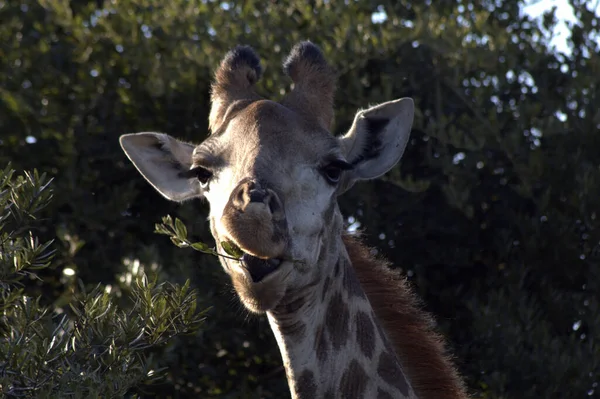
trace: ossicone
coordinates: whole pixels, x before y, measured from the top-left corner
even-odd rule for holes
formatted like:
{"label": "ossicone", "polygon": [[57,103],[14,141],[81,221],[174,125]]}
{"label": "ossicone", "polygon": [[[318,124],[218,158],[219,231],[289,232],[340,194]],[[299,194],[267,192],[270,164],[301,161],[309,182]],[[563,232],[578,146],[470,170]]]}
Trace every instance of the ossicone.
{"label": "ossicone", "polygon": [[248,88],[257,82],[260,77],[262,70],[259,57],[250,46],[244,45],[238,45],[227,53],[222,60],[216,73],[216,80],[214,88],[218,89],[230,87],[233,88]]}
{"label": "ossicone", "polygon": [[320,48],[316,45],[309,41],[303,41],[294,46],[283,64],[284,71],[292,80],[295,88],[283,99],[283,104],[302,114],[306,118],[315,122],[325,129],[329,129],[333,119],[333,102],[336,78],[334,70],[327,62]]}
{"label": "ossicone", "polygon": [[283,65],[284,71],[295,83],[301,84],[313,78],[317,79],[319,74],[329,74],[329,66],[322,52],[318,46],[309,41],[303,41],[294,46]]}
{"label": "ossicone", "polygon": [[209,121],[211,131],[214,132],[219,128],[225,119],[227,110],[233,102],[247,100],[254,101],[260,97],[255,93],[253,86],[260,78],[262,71],[259,57],[251,47],[246,45],[238,45],[225,55],[215,73],[215,79],[212,86],[211,99],[212,106]]}

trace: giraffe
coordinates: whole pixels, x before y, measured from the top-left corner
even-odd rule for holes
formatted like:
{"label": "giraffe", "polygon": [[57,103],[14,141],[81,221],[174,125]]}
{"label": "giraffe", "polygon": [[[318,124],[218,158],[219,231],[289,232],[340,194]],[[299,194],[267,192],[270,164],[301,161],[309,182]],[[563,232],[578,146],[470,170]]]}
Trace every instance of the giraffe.
{"label": "giraffe", "polygon": [[209,223],[219,252],[224,253],[222,243],[227,243],[243,253],[239,261],[220,256],[220,261],[243,305],[253,313],[265,313],[280,349],[292,398],[467,398],[466,390],[445,348],[443,339],[434,331],[432,318],[421,309],[421,305],[404,279],[394,274],[384,262],[374,259],[359,239],[345,233],[337,198],[358,181],[377,178],[392,168],[400,159],[408,142],[414,114],[413,99],[401,98],[358,111],[349,132],[337,137],[331,134],[336,74],[317,45],[304,40],[293,47],[283,66],[294,87],[280,102],[265,99],[254,90],[261,73],[260,59],[250,46],[238,46],[227,53],[216,70],[211,92],[210,135],[199,145],[189,144],[162,133],[146,132],[121,135],[120,143],[126,155],[147,181],[167,199],[180,202],[201,197],[210,202]]}

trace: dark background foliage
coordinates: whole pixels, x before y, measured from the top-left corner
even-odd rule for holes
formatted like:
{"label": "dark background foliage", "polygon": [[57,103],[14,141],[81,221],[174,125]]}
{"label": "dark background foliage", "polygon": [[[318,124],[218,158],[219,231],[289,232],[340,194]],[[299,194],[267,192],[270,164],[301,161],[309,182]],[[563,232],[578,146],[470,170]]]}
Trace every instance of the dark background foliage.
{"label": "dark background foliage", "polygon": [[[258,87],[262,94],[278,99],[290,87],[279,66],[293,43],[308,38],[319,44],[339,73],[335,134],[345,131],[358,108],[408,95],[416,100],[416,114],[412,137],[401,164],[382,179],[356,186],[340,200],[350,228],[361,227],[368,241],[408,275],[451,343],[460,369],[475,395],[486,398],[573,398],[598,396],[600,373],[599,255],[600,139],[600,62],[598,40],[600,21],[587,1],[570,0],[580,23],[572,26],[568,55],[549,48],[546,33],[556,24],[556,15],[546,14],[540,24],[522,12],[523,1],[291,1],[287,2],[133,1],[0,1],[0,166],[10,161],[16,170],[38,169],[54,177],[54,198],[37,233],[44,239],[58,237],[53,269],[43,272],[43,281],[28,283],[26,289],[55,309],[69,305],[68,293],[78,292],[77,278],[87,285],[116,285],[136,264],[154,270],[162,281],[182,283],[189,278],[198,290],[200,307],[211,307],[198,334],[176,338],[155,351],[156,366],[167,367],[167,377],[157,384],[139,386],[134,390],[144,397],[287,397],[287,387],[277,347],[264,318],[248,316],[232,293],[232,288],[213,257],[174,247],[166,237],[153,234],[154,226],[166,213],[182,218],[194,240],[210,242],[206,205],[200,201],[178,205],[165,201],[137,173],[117,145],[121,133],[152,130],[199,142],[206,136],[210,75],[225,52],[237,43],[251,44],[261,56],[265,74]],[[65,268],[75,270],[74,278],[64,279]]]}

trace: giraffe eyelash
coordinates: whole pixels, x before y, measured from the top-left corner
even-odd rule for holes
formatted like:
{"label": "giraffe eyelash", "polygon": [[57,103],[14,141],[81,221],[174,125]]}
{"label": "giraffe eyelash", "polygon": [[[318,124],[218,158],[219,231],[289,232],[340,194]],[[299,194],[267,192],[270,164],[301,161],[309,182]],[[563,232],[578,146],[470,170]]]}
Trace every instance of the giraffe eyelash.
{"label": "giraffe eyelash", "polygon": [[206,184],[214,174],[209,169],[199,166],[198,166],[186,171],[178,173],[180,177],[185,178],[197,178],[202,184]]}

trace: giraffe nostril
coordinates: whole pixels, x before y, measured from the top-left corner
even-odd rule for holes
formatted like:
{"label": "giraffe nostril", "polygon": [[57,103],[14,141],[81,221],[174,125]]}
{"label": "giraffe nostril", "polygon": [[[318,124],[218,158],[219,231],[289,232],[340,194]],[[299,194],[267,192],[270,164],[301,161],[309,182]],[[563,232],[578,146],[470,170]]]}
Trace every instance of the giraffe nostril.
{"label": "giraffe nostril", "polygon": [[283,207],[281,202],[278,197],[275,193],[272,193],[269,199],[268,206],[274,220],[280,220],[285,217]]}
{"label": "giraffe nostril", "polygon": [[266,190],[260,189],[251,189],[248,194],[249,200],[249,202],[264,202],[268,194]]}

